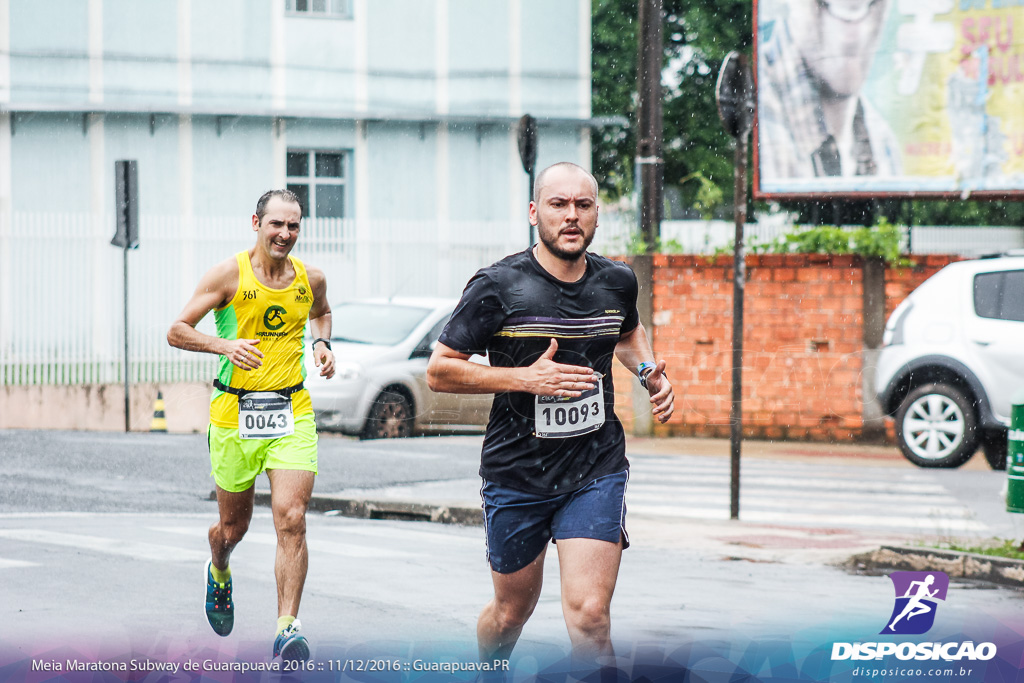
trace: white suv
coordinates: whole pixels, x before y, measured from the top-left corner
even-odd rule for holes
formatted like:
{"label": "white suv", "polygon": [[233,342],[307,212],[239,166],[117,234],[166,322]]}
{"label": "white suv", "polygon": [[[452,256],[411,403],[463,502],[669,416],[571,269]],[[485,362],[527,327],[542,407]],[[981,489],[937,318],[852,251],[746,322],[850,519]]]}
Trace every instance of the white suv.
{"label": "white suv", "polygon": [[981,445],[988,463],[995,469],[1005,468],[1011,397],[1024,387],[1024,255],[1015,254],[953,263],[940,270],[909,295],[895,310],[886,324],[883,347],[877,363],[876,384],[882,412],[895,418],[895,430],[900,449],[908,460],[922,467],[958,467],[968,460]]}

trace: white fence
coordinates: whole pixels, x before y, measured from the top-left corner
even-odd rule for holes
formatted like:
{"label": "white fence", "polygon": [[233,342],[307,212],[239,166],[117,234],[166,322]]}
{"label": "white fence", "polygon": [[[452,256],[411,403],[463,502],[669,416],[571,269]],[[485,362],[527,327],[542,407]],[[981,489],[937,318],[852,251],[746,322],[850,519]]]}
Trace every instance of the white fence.
{"label": "white fence", "polygon": [[[110,216],[39,214],[16,214],[0,221],[0,385],[120,383],[123,379],[123,321],[122,250],[110,245],[114,222]],[[528,245],[528,227],[517,222],[413,222],[306,219],[294,254],[327,273],[330,301],[391,295],[457,296],[475,270]],[[142,216],[139,249],[129,252],[129,340],[132,382],[165,382],[207,380],[215,375],[216,358],[172,349],[165,341],[167,328],[194,290],[201,275],[212,265],[252,245],[254,238],[248,218],[197,218]],[[1024,234],[1018,228],[915,228],[911,239],[916,253],[944,251],[969,255],[1024,246]],[[663,222],[662,238],[675,241],[688,253],[706,253],[729,246],[734,227],[726,221]],[[624,254],[634,227],[631,221],[603,215],[593,250],[608,254]],[[789,229],[781,220],[748,225],[747,236],[764,243]],[[212,315],[198,326],[203,332],[213,333]]]}
{"label": "white fence", "polygon": [[[84,215],[16,214],[0,224],[0,385],[116,383],[123,381],[123,277],[122,250],[111,245],[113,218]],[[349,219],[306,220],[294,254],[326,272],[330,301],[391,295],[457,296],[475,270],[527,245],[527,227],[505,223],[448,223],[375,221],[362,226]],[[132,382],[162,382],[207,380],[215,376],[216,358],[172,349],[165,341],[166,331],[196,287],[200,276],[212,265],[252,245],[254,237],[248,220],[143,216],[140,222],[140,247],[128,253],[128,292],[130,365]],[[212,315],[200,322],[199,330],[213,334]]]}

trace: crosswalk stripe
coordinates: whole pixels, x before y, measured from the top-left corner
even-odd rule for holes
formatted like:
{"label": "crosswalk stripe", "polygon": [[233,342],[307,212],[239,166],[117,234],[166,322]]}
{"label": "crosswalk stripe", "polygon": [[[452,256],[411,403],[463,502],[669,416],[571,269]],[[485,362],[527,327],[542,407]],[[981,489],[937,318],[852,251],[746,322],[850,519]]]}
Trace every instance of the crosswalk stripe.
{"label": "crosswalk stripe", "polygon": [[20,568],[38,566],[37,564],[25,561],[0,558],[0,569]]}
{"label": "crosswalk stripe", "polygon": [[[828,490],[828,500],[841,502],[862,503],[869,494],[870,499],[878,504],[945,505],[959,505],[958,501],[949,495],[947,490],[942,494],[937,493],[917,494],[899,494],[879,492],[867,494],[861,491],[838,491]],[[743,482],[741,486],[741,496],[746,500],[762,499],[817,500],[822,498],[821,491],[816,489],[784,489]],[[664,495],[689,499],[689,495],[699,495],[712,491],[728,492],[728,487],[710,487],[640,483],[635,483],[631,480],[629,486],[629,493],[641,493],[645,496],[652,495]]]}
{"label": "crosswalk stripe", "polygon": [[[883,509],[887,515],[933,515],[938,514],[947,515],[959,505],[955,500],[947,504],[925,504],[913,505],[888,503],[883,507],[872,505],[877,509]],[[728,492],[707,492],[698,494],[682,496],[676,499],[689,506],[721,505],[727,510],[730,499]],[[741,494],[741,507],[750,507],[780,509],[791,509],[796,506],[792,501],[780,499],[776,497],[752,496]],[[798,505],[801,510],[817,510],[834,512],[845,509],[855,509],[861,505],[837,505],[837,501],[813,499],[801,500]],[[633,510],[632,500],[639,500],[641,505],[658,498],[650,496],[632,496],[633,490],[627,497],[627,505]]]}
{"label": "crosswalk stripe", "polygon": [[[827,490],[850,490],[873,491],[889,493],[947,493],[946,487],[931,483],[899,483],[851,479],[843,480],[814,480],[802,477],[741,477],[741,482],[747,482],[765,486],[776,486],[786,488],[807,488]],[[680,472],[669,474],[663,474],[656,477],[649,477],[645,474],[639,476],[631,474],[631,481],[645,482],[649,480],[654,480],[660,483],[675,481],[682,483],[703,483],[710,484],[729,483],[730,479],[728,474],[715,475]]]}
{"label": "crosswalk stripe", "polygon": [[433,543],[444,544],[459,543],[467,545],[478,546],[482,540],[475,530],[468,535],[431,531],[432,526],[428,526],[428,522],[384,522],[375,520],[365,522],[361,524],[349,524],[345,526],[343,534],[365,536],[375,540],[382,535],[382,529],[386,529],[387,536],[391,539],[419,543],[426,541]]}
{"label": "crosswalk stripe", "polygon": [[[921,477],[922,473],[911,470],[903,470],[887,468],[870,468],[822,463],[770,461],[747,459],[741,459],[741,468],[745,471],[779,471],[784,470],[816,472],[853,472],[862,473],[866,471],[889,472],[902,476]],[[729,470],[732,462],[726,458],[705,458],[698,456],[677,456],[671,457],[629,456],[630,460],[646,469],[664,468],[669,469],[677,469],[681,466],[697,469],[720,470]]]}
{"label": "crosswalk stripe", "polygon": [[[814,515],[815,526],[862,527],[903,528],[932,531],[983,531],[987,529],[986,525],[977,521],[955,517],[930,518],[874,516],[870,515],[852,514],[848,515]],[[716,508],[675,505],[661,505],[649,503],[641,503],[628,506],[632,513],[676,517],[719,520],[728,520],[731,512],[726,506]],[[770,523],[806,526],[808,522],[808,516],[800,511],[791,513],[760,510],[749,510],[741,506],[741,519],[746,522]]]}
{"label": "crosswalk stripe", "polygon": [[[307,544],[310,551],[314,552],[354,558],[402,558],[411,557],[415,553],[399,550],[389,550],[384,548],[314,539],[307,536]],[[277,538],[275,534],[250,531],[244,536],[243,543],[254,543],[267,546],[276,546]],[[207,530],[191,527],[150,527],[160,532],[190,536],[200,536],[205,538]]]}
{"label": "crosswalk stripe", "polygon": [[184,548],[150,543],[129,541],[124,539],[64,533],[38,529],[0,529],[0,537],[27,542],[42,543],[76,548],[152,561],[185,563],[205,561],[210,556],[208,551],[201,552]]}
{"label": "crosswalk stripe", "polygon": [[[870,527],[885,529],[922,530],[947,532],[987,530],[986,525],[974,519],[974,514],[927,473],[911,473],[872,468],[863,469],[822,466],[809,463],[763,462],[744,463],[741,478],[740,516],[744,521],[805,526]],[[731,477],[727,460],[680,457],[635,457],[627,498],[628,509],[633,513],[674,518],[729,519]]]}
{"label": "crosswalk stripe", "polygon": [[[853,477],[858,479],[885,482],[907,482],[934,483],[933,477],[924,472],[910,472],[885,468],[875,468],[871,469],[847,467],[824,466],[798,463],[761,463],[751,464],[745,461],[741,466],[741,475],[761,476],[766,474],[773,475],[787,474],[810,478],[828,478],[847,479]],[[659,475],[663,473],[671,474],[687,471],[702,474],[729,474],[731,470],[729,461],[717,461],[710,463],[705,463],[692,459],[678,458],[674,460],[652,461],[646,459],[633,461],[633,475]]]}
{"label": "crosswalk stripe", "polygon": [[[74,534],[37,529],[0,528],[0,537],[16,541],[56,545],[156,562],[201,563],[210,558],[206,543],[207,529],[205,525],[145,526],[146,531],[197,540],[195,548],[191,548],[92,535]],[[393,524],[374,524],[372,528],[361,529],[358,523],[345,526],[337,532],[346,536],[354,534],[366,543],[350,543],[307,537],[308,546],[311,553],[351,558],[376,558],[390,560],[409,560],[422,556],[424,551],[393,549],[395,544],[410,548],[436,548],[439,544],[453,542],[480,545],[480,539],[475,535],[433,533],[423,529],[405,531],[397,521]],[[277,534],[249,531],[243,540],[243,544],[274,547],[277,543]],[[30,562],[0,558],[0,569],[37,566]],[[388,539],[387,543],[379,542],[384,536]]]}

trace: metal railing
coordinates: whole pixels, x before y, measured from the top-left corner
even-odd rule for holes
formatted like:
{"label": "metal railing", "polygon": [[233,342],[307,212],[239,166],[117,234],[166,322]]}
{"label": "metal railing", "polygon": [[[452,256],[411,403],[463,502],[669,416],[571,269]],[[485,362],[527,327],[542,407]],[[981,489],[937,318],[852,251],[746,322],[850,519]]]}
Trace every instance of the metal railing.
{"label": "metal railing", "polygon": [[[123,382],[122,266],[120,249],[111,246],[112,217],[83,214],[19,213],[0,217],[0,385],[103,384]],[[520,222],[356,221],[352,219],[305,219],[295,255],[326,272],[330,301],[408,295],[457,297],[475,270],[526,247],[528,228]],[[248,218],[143,216],[140,221],[140,247],[129,254],[129,335],[131,382],[207,381],[215,375],[216,357],[179,351],[166,345],[166,330],[192,294],[202,274],[214,264],[252,246],[253,236]],[[915,253],[958,253],[970,256],[1024,246],[1024,233],[1018,228],[945,228],[915,227],[909,238]],[[686,253],[708,253],[727,248],[734,232],[731,223],[723,221],[664,221],[661,239]],[[627,216],[603,215],[592,250],[607,254],[627,254],[635,225]],[[780,220],[749,225],[748,239],[765,243],[790,229]],[[214,334],[212,315],[199,324],[199,330]]]}
{"label": "metal railing", "polygon": [[[103,384],[123,381],[123,279],[120,249],[110,245],[113,221],[110,217],[39,213],[0,218],[0,385],[49,384]],[[399,295],[457,296],[475,270],[525,246],[526,227],[506,223],[452,223],[442,227],[435,222],[371,221],[362,226],[350,219],[306,219],[294,255],[326,272],[330,301]],[[128,289],[131,382],[164,382],[208,380],[215,375],[216,358],[170,348],[165,340],[166,331],[193,292],[202,274],[216,263],[252,246],[254,237],[248,219],[141,216],[139,248],[130,252]],[[215,331],[211,314],[197,328],[213,335]]]}

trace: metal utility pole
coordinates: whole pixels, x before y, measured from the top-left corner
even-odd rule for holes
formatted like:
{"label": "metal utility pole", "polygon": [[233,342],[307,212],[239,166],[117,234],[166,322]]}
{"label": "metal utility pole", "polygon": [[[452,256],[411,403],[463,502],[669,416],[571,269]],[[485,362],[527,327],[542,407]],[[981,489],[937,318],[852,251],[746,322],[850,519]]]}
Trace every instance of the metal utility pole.
{"label": "metal utility pole", "polygon": [[730,495],[730,519],[739,519],[740,466],[742,435],[742,382],[744,297],[746,276],[744,242],[744,231],[746,219],[746,203],[748,139],[753,122],[754,109],[753,86],[746,55],[732,51],[723,62],[717,83],[716,94],[719,114],[726,130],[735,140],[734,198],[734,219],[735,223],[732,352],[732,387],[730,425],[731,478]]}
{"label": "metal utility pole", "polygon": [[[653,340],[653,253],[659,240],[662,209],[663,161],[661,157],[662,131],[661,75],[663,59],[662,38],[662,0],[639,0],[638,81],[639,96],[636,168],[636,181],[639,185],[640,203],[640,235],[646,246],[645,253],[633,257],[632,264],[639,286],[637,305],[640,320]],[[633,433],[638,436],[653,435],[654,421],[650,410],[649,393],[634,382],[632,396],[634,418]]]}
{"label": "metal utility pole", "polygon": [[662,157],[662,144],[663,130],[661,77],[663,65],[662,28],[662,0],[639,0],[639,20],[640,30],[638,62],[639,110],[637,161],[641,191],[640,213],[641,233],[649,254],[653,252],[660,236],[660,223],[662,215],[664,163]]}

